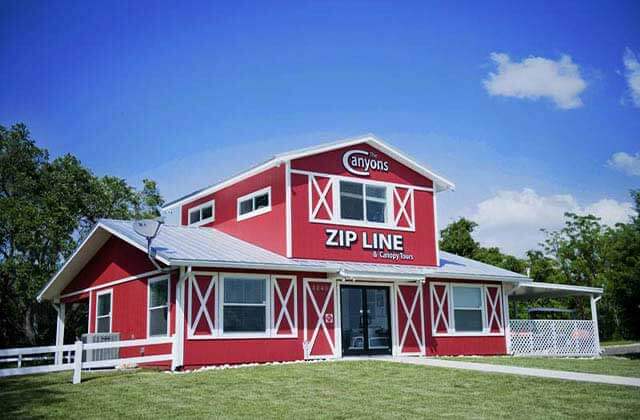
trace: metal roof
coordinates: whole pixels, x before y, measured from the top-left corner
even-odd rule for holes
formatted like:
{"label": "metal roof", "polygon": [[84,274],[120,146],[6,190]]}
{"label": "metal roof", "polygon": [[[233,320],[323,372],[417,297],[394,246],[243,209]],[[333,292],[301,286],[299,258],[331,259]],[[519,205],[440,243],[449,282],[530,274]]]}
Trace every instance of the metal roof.
{"label": "metal roof", "polygon": [[555,298],[567,296],[590,296],[597,297],[603,294],[603,288],[581,286],[565,284],[548,283],[538,282],[529,282],[520,284],[509,293],[509,300],[520,300],[518,301],[547,297]]}
{"label": "metal roof", "polygon": [[[210,227],[195,227],[171,225],[163,225],[151,245],[155,250],[157,260],[168,266],[185,266],[227,268],[261,269],[265,270],[321,272],[348,279],[395,280],[417,281],[426,278],[442,278],[515,282],[530,281],[526,276],[476,261],[445,252],[440,252],[440,267],[409,265],[365,263],[341,261],[299,259],[288,258],[244,241]],[[134,232],[132,221],[104,219],[99,221],[95,228],[38,295],[38,299],[52,299],[58,295],[106,241],[111,234],[146,252],[146,239]]]}

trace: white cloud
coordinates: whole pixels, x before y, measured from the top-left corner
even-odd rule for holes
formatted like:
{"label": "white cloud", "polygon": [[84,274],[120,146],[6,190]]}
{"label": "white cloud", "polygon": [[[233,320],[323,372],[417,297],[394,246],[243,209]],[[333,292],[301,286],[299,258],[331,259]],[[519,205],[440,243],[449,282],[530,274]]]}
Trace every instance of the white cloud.
{"label": "white cloud", "polygon": [[637,57],[631,49],[626,48],[623,58],[623,62],[626,70],[625,75],[629,89],[629,93],[633,102],[636,107],[640,107],[640,63]]}
{"label": "white cloud", "polygon": [[581,77],[578,65],[572,62],[571,57],[565,54],[556,61],[542,57],[529,57],[520,62],[512,62],[507,54],[493,52],[491,58],[497,66],[497,73],[490,73],[487,79],[483,81],[485,88],[490,95],[523,98],[534,100],[541,98],[547,98],[553,101],[559,109],[570,109],[579,107],[584,104],[579,96],[585,89],[587,84]]}
{"label": "white cloud", "polygon": [[494,196],[479,203],[470,218],[478,223],[477,238],[483,246],[497,246],[506,252],[521,256],[529,249],[535,249],[544,238],[541,228],[552,230],[560,228],[564,225],[564,212],[571,212],[582,214],[592,214],[601,218],[601,222],[611,226],[618,222],[626,222],[633,213],[632,204],[605,198],[582,207],[572,195],[555,195],[543,196],[536,193],[533,189],[526,188],[520,191],[500,191]]}
{"label": "white cloud", "polygon": [[608,166],[620,171],[628,175],[634,176],[640,176],[640,152],[633,155],[623,152],[618,152],[613,154],[607,162]]}

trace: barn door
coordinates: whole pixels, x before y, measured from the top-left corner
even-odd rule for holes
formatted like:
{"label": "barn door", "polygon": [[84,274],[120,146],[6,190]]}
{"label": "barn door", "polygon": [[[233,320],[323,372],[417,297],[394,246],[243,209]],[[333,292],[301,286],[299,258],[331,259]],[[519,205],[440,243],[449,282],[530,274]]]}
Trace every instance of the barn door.
{"label": "barn door", "polygon": [[188,281],[188,306],[187,310],[188,330],[188,338],[204,338],[215,337],[217,329],[216,310],[215,306],[217,289],[218,277],[217,273],[195,272],[190,274]]}
{"label": "barn door", "polygon": [[424,340],[424,326],[423,309],[422,284],[410,283],[400,283],[395,287],[396,295],[398,347],[400,355],[421,355],[425,353]]}
{"label": "barn door", "polygon": [[332,358],[337,356],[336,345],[336,284],[334,280],[316,279],[304,279],[303,307],[304,327],[304,354],[306,359],[323,358]]}

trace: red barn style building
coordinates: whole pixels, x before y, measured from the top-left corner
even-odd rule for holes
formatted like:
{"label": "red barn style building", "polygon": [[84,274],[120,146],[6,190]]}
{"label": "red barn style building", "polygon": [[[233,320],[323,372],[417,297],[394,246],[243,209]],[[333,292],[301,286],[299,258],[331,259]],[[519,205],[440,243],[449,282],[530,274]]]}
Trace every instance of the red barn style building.
{"label": "red barn style building", "polygon": [[174,342],[120,350],[120,356],[173,352],[173,368],[232,363],[285,361],[367,354],[424,355],[507,354],[508,298],[528,290],[542,293],[551,289],[536,289],[526,276],[438,250],[437,194],[455,187],[452,183],[372,136],[283,154],[226,181],[188,195],[165,206],[162,211],[166,221],[153,241],[153,258],[147,254],[146,240],[134,232],[131,221],[101,220],[75,252],[39,294],[38,299],[54,301],[59,307],[58,345],[62,344],[65,305],[74,302],[88,302],[88,333],[119,333],[120,340],[173,336]]}

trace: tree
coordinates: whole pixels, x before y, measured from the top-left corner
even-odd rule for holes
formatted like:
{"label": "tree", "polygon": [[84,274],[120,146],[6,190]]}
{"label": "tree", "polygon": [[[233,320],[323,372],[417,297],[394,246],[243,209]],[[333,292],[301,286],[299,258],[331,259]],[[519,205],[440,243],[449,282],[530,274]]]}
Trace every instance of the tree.
{"label": "tree", "polygon": [[441,238],[439,244],[440,249],[467,258],[472,258],[479,247],[479,244],[473,239],[472,235],[473,231],[478,225],[474,222],[464,218],[460,218],[446,226],[441,232]]}
{"label": "tree", "polygon": [[464,218],[461,218],[449,224],[446,228],[441,231],[441,239],[439,243],[440,249],[454,254],[500,267],[514,272],[525,273],[526,266],[524,261],[508,254],[503,254],[498,247],[481,247],[478,242],[473,239],[473,232],[478,225],[474,222]]}
{"label": "tree", "polygon": [[53,309],[50,304],[38,304],[35,300],[36,294],[76,246],[76,239],[87,233],[99,218],[110,217],[127,219],[155,215],[162,200],[154,181],[145,180],[143,190],[138,192],[121,179],[114,177],[96,177],[73,156],[66,155],[50,160],[47,150],[39,148],[24,125],[18,124],[8,129],[0,125],[0,346],[23,344],[49,343],[54,335]]}

